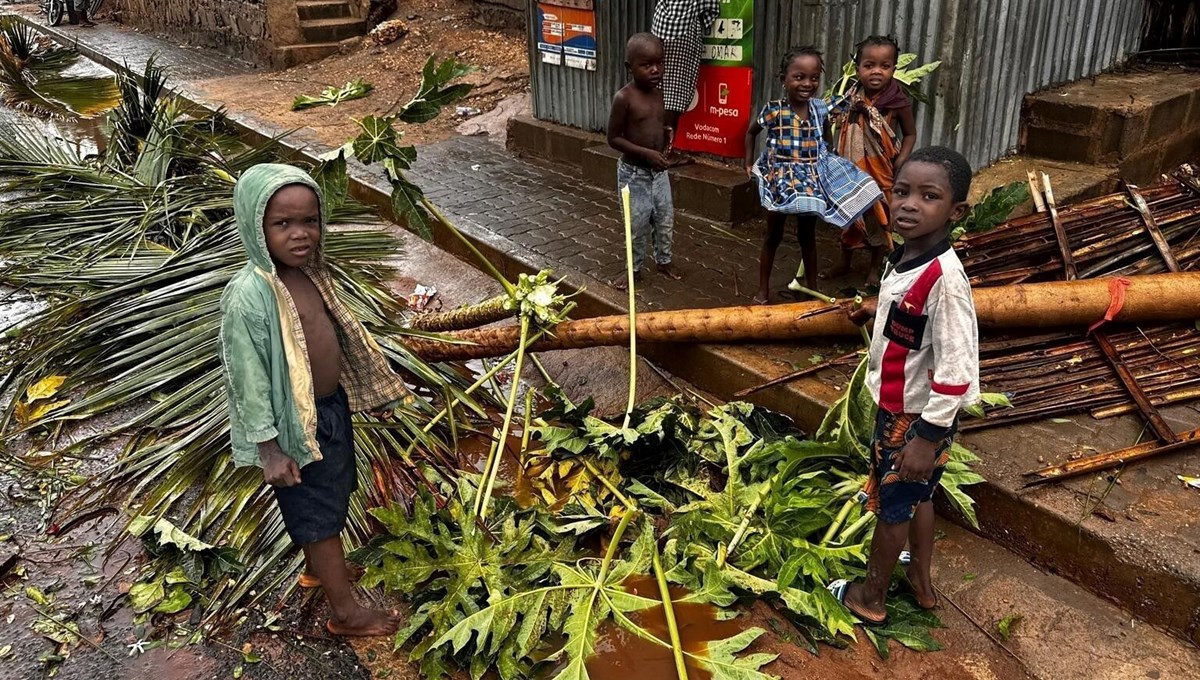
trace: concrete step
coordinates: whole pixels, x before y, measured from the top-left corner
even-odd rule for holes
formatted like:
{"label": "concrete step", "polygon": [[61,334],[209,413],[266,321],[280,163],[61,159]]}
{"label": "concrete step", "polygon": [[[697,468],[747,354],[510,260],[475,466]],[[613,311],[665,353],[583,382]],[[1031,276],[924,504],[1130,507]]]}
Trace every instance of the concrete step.
{"label": "concrete step", "polygon": [[[509,121],[507,147],[514,153],[550,160],[579,168],[584,180],[595,187],[616,190],[616,168],[620,153],[610,148],[603,135],[525,117],[516,117]],[[736,224],[757,217],[760,212],[756,186],[742,172],[700,162],[670,169],[670,175],[676,209],[711,221]]]}
{"label": "concrete step", "polygon": [[298,0],[296,6],[299,19],[303,21],[351,17],[352,15],[350,5],[344,0]]}
{"label": "concrete step", "polygon": [[367,25],[365,20],[352,17],[311,20],[302,20],[300,24],[302,36],[310,43],[330,43],[364,35]]}
{"label": "concrete step", "polygon": [[[732,223],[744,221],[756,215],[758,208],[757,189],[743,173],[735,173],[702,163],[694,163],[669,169],[674,203],[677,210],[717,222]],[[621,153],[604,144],[585,148],[582,154],[582,178],[591,185],[615,191],[617,187],[617,166]]]}
{"label": "concrete step", "polygon": [[1140,183],[1150,181],[1158,174],[1186,161],[1195,160],[1200,148],[1200,74],[1166,67],[1151,71],[1111,73],[1030,94],[1023,101],[1019,147],[1022,154],[1069,162],[1118,166],[1121,177]]}
{"label": "concrete step", "polygon": [[[1077,163],[1020,155],[1003,158],[990,166],[980,170],[973,176],[969,203],[974,204],[983,199],[991,190],[1015,181],[1026,182],[1028,171],[1043,172],[1050,176],[1056,203],[1060,205],[1101,196],[1118,190],[1118,168],[1111,166]],[[1035,206],[1030,201],[1013,212],[1013,218],[1031,214]]]}
{"label": "concrete step", "polygon": [[1010,627],[1010,637],[1006,643],[1034,677],[1064,680],[1126,680],[1132,678],[1193,679],[1200,665],[1200,649],[1130,617],[1126,612],[1058,576],[1041,571],[1017,555],[954,525],[939,523],[944,536],[936,543],[934,561],[934,584],[942,594],[942,616],[960,607],[963,614],[998,638],[996,623],[1015,614],[1021,619]]}
{"label": "concrete step", "polygon": [[[1085,414],[1075,417],[967,432],[960,441],[982,458],[975,468],[987,481],[970,489],[979,506],[978,515],[983,534],[1030,560],[1115,603],[1133,615],[1200,645],[1200,537],[1194,529],[1200,525],[1200,498],[1197,491],[1182,484],[1175,476],[1200,474],[1200,454],[1195,451],[1149,459],[1122,469],[1026,489],[1023,473],[1052,464],[1060,464],[1081,453],[1114,451],[1140,441],[1144,425],[1139,417],[1131,415],[1098,420]],[[1197,413],[1186,405],[1160,409],[1164,418],[1176,432],[1197,427]]]}
{"label": "concrete step", "polygon": [[288,68],[300,64],[313,62],[338,53],[342,45],[338,42],[328,42],[286,46],[277,48],[272,63],[273,68]]}

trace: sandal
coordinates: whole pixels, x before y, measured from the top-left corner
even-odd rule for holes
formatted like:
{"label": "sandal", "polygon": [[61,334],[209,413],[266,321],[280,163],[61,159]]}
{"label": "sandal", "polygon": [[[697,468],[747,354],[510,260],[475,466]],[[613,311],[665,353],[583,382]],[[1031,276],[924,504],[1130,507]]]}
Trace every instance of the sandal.
{"label": "sandal", "polygon": [[859,620],[864,626],[871,627],[877,627],[886,626],[889,622],[889,617],[886,615],[881,619],[872,618],[870,614],[858,611],[851,603],[847,603],[845,598],[851,581],[844,579],[837,579],[829,584],[827,588],[837,601]]}

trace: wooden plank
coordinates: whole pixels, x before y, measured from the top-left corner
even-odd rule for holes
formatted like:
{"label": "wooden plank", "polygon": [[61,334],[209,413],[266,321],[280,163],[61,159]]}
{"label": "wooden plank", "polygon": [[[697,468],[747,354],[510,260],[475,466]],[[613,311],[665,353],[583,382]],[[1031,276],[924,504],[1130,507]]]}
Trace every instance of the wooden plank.
{"label": "wooden plank", "polygon": [[1035,206],[1036,212],[1041,213],[1046,212],[1046,207],[1042,195],[1041,189],[1039,188],[1037,176],[1034,171],[1027,171],[1027,177],[1031,195]]}

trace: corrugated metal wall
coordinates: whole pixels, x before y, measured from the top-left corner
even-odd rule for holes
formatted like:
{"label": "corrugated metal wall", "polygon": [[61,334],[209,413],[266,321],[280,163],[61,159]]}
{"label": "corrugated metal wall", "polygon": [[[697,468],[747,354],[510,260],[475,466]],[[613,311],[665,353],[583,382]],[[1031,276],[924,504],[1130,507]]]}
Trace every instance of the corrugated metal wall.
{"label": "corrugated metal wall", "polygon": [[[918,54],[918,64],[941,58],[944,64],[924,85],[932,104],[917,106],[918,144],[943,143],[962,151],[977,168],[1011,152],[1017,142],[1022,95],[1041,88],[1091,75],[1113,66],[1137,48],[1143,0],[809,0],[758,0],[756,4],[756,101],[763,102],[779,96],[778,62],[789,47],[811,43],[826,52],[827,70],[833,75],[851,56],[855,42],[870,34],[895,34],[904,51]],[[538,118],[592,130],[604,129],[610,97],[625,81],[622,46],[630,34],[649,29],[653,0],[596,0],[599,66],[596,73],[540,64],[533,39],[530,43],[535,114]],[[531,9],[531,27],[536,25],[536,8]]]}

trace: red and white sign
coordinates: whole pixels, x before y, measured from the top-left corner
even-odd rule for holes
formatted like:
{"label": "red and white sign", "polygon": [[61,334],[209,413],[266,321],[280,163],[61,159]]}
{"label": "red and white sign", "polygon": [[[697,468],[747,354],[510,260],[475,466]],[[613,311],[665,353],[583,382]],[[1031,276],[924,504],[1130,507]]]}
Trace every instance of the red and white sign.
{"label": "red and white sign", "polygon": [[753,116],[753,69],[749,67],[732,67],[701,64],[699,73],[696,96],[690,109],[681,116],[674,140],[674,147],[680,150],[709,153],[725,157],[740,158],[745,154],[744,137]]}

